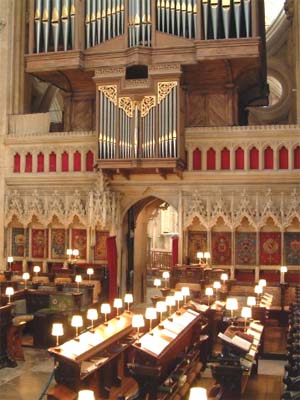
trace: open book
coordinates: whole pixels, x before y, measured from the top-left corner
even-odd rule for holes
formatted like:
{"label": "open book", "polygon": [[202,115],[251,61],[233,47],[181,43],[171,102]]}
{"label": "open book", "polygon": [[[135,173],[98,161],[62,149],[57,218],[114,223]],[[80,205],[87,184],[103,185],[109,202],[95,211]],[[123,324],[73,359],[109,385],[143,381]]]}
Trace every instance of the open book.
{"label": "open book", "polygon": [[232,338],[221,332],[218,335],[218,337],[226,343],[232,346],[234,346],[243,351],[244,352],[248,352],[250,349],[252,343],[236,335],[232,337]]}

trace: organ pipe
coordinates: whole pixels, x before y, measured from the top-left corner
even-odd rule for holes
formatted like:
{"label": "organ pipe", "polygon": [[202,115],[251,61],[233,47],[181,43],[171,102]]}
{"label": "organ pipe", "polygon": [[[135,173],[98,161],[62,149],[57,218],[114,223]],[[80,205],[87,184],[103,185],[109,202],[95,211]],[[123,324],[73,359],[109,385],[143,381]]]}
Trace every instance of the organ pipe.
{"label": "organ pipe", "polygon": [[241,11],[241,4],[240,0],[234,0],[234,16],[236,31],[236,37],[239,38],[240,36],[240,29]]}
{"label": "organ pipe", "polygon": [[43,11],[42,4],[42,0],[36,0],[35,5],[34,22],[35,20],[35,36],[36,52],[39,53],[40,51],[41,39],[41,35],[42,15]]}
{"label": "organ pipe", "polygon": [[223,22],[225,37],[227,39],[229,38],[229,34],[230,16],[230,10],[231,12],[230,5],[230,0],[222,0],[222,12]]}

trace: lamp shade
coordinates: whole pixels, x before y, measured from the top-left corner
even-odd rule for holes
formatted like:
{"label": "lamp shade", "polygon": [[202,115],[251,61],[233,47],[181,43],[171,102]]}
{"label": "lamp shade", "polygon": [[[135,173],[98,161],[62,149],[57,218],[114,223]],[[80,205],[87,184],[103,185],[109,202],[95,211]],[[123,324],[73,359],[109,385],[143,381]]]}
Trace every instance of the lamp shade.
{"label": "lamp shade", "polygon": [[260,279],[258,284],[260,285],[258,286],[266,287],[267,283],[265,279]]}
{"label": "lamp shade", "polygon": [[259,285],[256,285],[254,288],[254,292],[257,294],[261,294],[263,291],[263,287]]}
{"label": "lamp shade", "polygon": [[87,274],[89,275],[93,275],[94,273],[94,269],[92,268],[87,268]]}
{"label": "lamp shade", "polygon": [[167,306],[165,301],[158,301],[156,304],[156,308],[157,312],[158,312],[162,313],[167,311]]}
{"label": "lamp shade", "polygon": [[82,276],[80,275],[76,275],[75,278],[75,282],[77,283],[81,283],[82,281]]}
{"label": "lamp shade", "polygon": [[70,248],[66,250],[66,254],[69,256],[73,255],[72,254],[72,249]]}
{"label": "lamp shade", "polygon": [[255,306],[256,304],[256,298],[253,296],[248,296],[247,299],[247,305],[250,306]]}
{"label": "lamp shade", "polygon": [[135,328],[139,328],[144,327],[145,323],[144,318],[142,314],[135,314],[134,316],[133,314],[132,321],[132,327]]}
{"label": "lamp shade", "polygon": [[109,314],[111,311],[111,307],[109,303],[102,303],[101,306],[101,313],[104,314]]}
{"label": "lamp shade", "polygon": [[242,307],[241,314],[242,317],[245,318],[251,318],[252,314],[251,308],[249,307]]}
{"label": "lamp shade", "polygon": [[205,290],[205,294],[208,296],[212,296],[213,294],[213,288],[211,287],[207,287]]}
{"label": "lamp shade", "polygon": [[207,400],[207,392],[205,388],[198,387],[194,387],[190,389],[190,391],[189,400]]}
{"label": "lamp shade", "polygon": [[152,320],[157,318],[157,312],[156,308],[152,307],[147,307],[149,308],[146,308],[145,314],[145,318],[148,320]]}
{"label": "lamp shade", "polygon": [[206,259],[210,259],[211,255],[210,257],[210,252],[204,252],[204,258]]}
{"label": "lamp shade", "polygon": [[130,293],[126,293],[128,294],[125,294],[124,298],[124,302],[127,303],[133,303],[133,295]]}
{"label": "lamp shade", "polygon": [[287,267],[285,266],[281,266],[280,271],[282,273],[286,273],[287,271]]}
{"label": "lamp shade", "polygon": [[175,292],[174,296],[176,301],[182,301],[183,299],[183,295],[181,291],[175,291]]}
{"label": "lamp shade", "polygon": [[12,287],[6,287],[5,293],[7,296],[11,296],[14,295],[14,288]]}
{"label": "lamp shade", "polygon": [[198,251],[196,255],[197,259],[200,259],[204,257],[204,253],[200,251],[199,252]]}
{"label": "lamp shade", "polygon": [[13,257],[12,256],[8,256],[7,259],[7,260],[8,263],[12,263],[13,261]]}
{"label": "lamp shade", "polygon": [[74,257],[78,257],[79,255],[79,250],[78,249],[74,249],[72,250],[72,254]]}
{"label": "lamp shade", "polygon": [[190,295],[190,291],[189,287],[182,287],[181,290],[183,296],[188,296]]}
{"label": "lamp shade", "polygon": [[91,390],[82,390],[78,392],[78,395],[77,400],[95,400],[95,396],[93,391]]}
{"label": "lamp shade", "polygon": [[154,286],[158,287],[161,286],[161,280],[157,278],[155,279],[154,280]]}
{"label": "lamp shade", "polygon": [[238,308],[238,302],[236,298],[227,298],[226,301],[226,309],[229,310],[237,310]]}
{"label": "lamp shade", "polygon": [[87,319],[92,320],[93,320],[93,321],[98,319],[98,313],[97,309],[93,308],[89,309],[87,311]]}
{"label": "lamp shade", "polygon": [[215,281],[213,284],[213,288],[216,289],[220,289],[221,287],[221,283],[219,281]]}
{"label": "lamp shade", "polygon": [[176,302],[175,296],[166,296],[166,297],[165,301],[167,306],[175,306]]}
{"label": "lamp shade", "polygon": [[222,273],[220,278],[221,278],[222,281],[227,281],[228,279],[228,274],[226,273]]}
{"label": "lamp shade", "polygon": [[74,327],[78,328],[83,326],[83,319],[81,315],[73,315],[72,318],[71,322],[71,326]]}
{"label": "lamp shade", "polygon": [[123,306],[123,302],[121,298],[115,298],[113,303],[113,307],[116,308],[122,308]]}
{"label": "lamp shade", "polygon": [[52,328],[51,334],[54,336],[63,336],[64,333],[63,328],[63,324],[61,323],[53,323]]}
{"label": "lamp shade", "polygon": [[41,269],[40,266],[36,265],[33,267],[33,272],[35,273],[39,273]]}
{"label": "lamp shade", "polygon": [[169,271],[164,271],[162,275],[163,279],[169,279],[170,278],[170,274]]}
{"label": "lamp shade", "polygon": [[22,276],[23,279],[25,280],[29,280],[30,278],[30,274],[28,272],[24,272]]}

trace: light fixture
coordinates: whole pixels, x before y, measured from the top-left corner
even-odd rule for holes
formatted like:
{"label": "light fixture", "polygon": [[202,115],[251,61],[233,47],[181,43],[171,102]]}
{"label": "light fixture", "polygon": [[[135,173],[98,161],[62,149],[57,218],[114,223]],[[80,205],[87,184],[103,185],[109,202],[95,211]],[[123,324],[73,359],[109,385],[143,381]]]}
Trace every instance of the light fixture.
{"label": "light fixture", "polygon": [[183,296],[181,291],[175,291],[174,296],[174,297],[177,302],[177,313],[180,313],[179,309],[180,305],[180,301],[184,300],[183,299]]}
{"label": "light fixture", "polygon": [[5,293],[8,297],[8,303],[11,303],[11,296],[15,295],[14,294],[14,288],[12,287],[6,287]]}
{"label": "light fixture", "polygon": [[258,283],[258,285],[262,287],[263,288],[267,286],[267,284],[266,279],[260,279]]}
{"label": "light fixture", "polygon": [[156,304],[156,309],[158,313],[159,311],[160,315],[160,325],[162,322],[162,314],[167,311],[167,305],[165,301],[158,301]]}
{"label": "light fixture", "polygon": [[256,298],[253,296],[248,296],[247,299],[247,305],[251,307],[256,305]]}
{"label": "light fixture", "polygon": [[172,307],[176,305],[176,301],[174,295],[172,296],[166,296],[166,299],[165,300],[166,304],[169,308],[169,318],[171,317],[172,311]]}
{"label": "light fixture", "polygon": [[133,295],[130,293],[126,293],[128,294],[125,294],[124,298],[124,302],[127,303],[127,312],[130,312],[130,304],[133,303]]}
{"label": "light fixture", "polygon": [[53,323],[52,328],[52,333],[51,331],[52,336],[56,336],[56,346],[60,345],[59,344],[59,336],[63,336],[64,333],[63,328],[63,324],[61,323]]}
{"label": "light fixture", "polygon": [[213,288],[211,287],[207,287],[205,290],[205,294],[207,295],[208,299],[208,307],[210,304],[210,296],[213,296]]}
{"label": "light fixture", "polygon": [[190,296],[190,291],[189,287],[182,287],[181,290],[184,300],[184,305],[188,304],[187,303],[187,296]]}
{"label": "light fixture", "polygon": [[7,258],[7,262],[9,265],[9,271],[11,271],[11,264],[12,264],[14,259],[13,258],[12,256],[8,256]]}
{"label": "light fixture", "polygon": [[198,251],[200,252],[197,252],[196,256],[199,261],[199,264],[201,264],[203,256],[204,256],[204,253],[202,251]]}
{"label": "light fixture", "polygon": [[95,396],[93,391],[91,390],[80,390],[78,393],[78,395],[77,400],[95,400]]}
{"label": "light fixture", "polygon": [[76,328],[76,337],[77,337],[79,332],[79,328],[83,326],[83,319],[81,315],[73,315],[72,318],[71,322],[71,326]]}
{"label": "light fixture", "polygon": [[261,295],[263,291],[263,287],[259,285],[255,285],[254,290],[254,291],[257,295],[257,303],[259,306],[260,298],[260,293]]}
{"label": "light fixture", "polygon": [[197,387],[193,387],[190,389],[189,400],[207,400],[207,391],[205,388]]}
{"label": "light fixture", "polygon": [[244,329],[246,332],[247,320],[247,319],[252,317],[252,311],[250,307],[242,307],[241,314],[241,315],[244,319],[245,325]]}
{"label": "light fixture", "polygon": [[123,302],[121,298],[115,298],[113,303],[113,307],[116,308],[117,312],[116,318],[118,319],[120,318],[119,315],[119,309],[123,307]]}
{"label": "light fixture", "polygon": [[89,282],[90,284],[91,279],[91,275],[95,274],[94,273],[94,269],[92,268],[87,268],[87,273]]}
{"label": "light fixture", "polygon": [[111,307],[109,303],[102,303],[101,306],[101,313],[104,314],[105,318],[104,325],[108,325],[107,319],[107,315],[110,314],[111,310]]}
{"label": "light fixture", "polygon": [[280,269],[280,274],[281,272],[280,279],[280,283],[285,283],[285,274],[288,270],[286,266],[281,266]]}
{"label": "light fixture", "polygon": [[77,291],[80,292],[80,284],[82,281],[82,276],[80,275],[76,275],[75,277],[75,281],[77,284]]}
{"label": "light fixture", "polygon": [[142,314],[134,314],[132,318],[132,327],[137,329],[137,335],[136,333],[137,339],[137,344],[139,344],[139,329],[145,325],[144,318]]}
{"label": "light fixture", "polygon": [[155,279],[154,280],[154,286],[157,288],[161,286],[161,279],[157,278]]}
{"label": "light fixture", "polygon": [[205,253],[204,251],[204,258],[206,263],[208,263],[208,261],[211,257],[210,252],[206,251]]}
{"label": "light fixture", "polygon": [[94,329],[94,321],[98,319],[98,313],[97,309],[93,308],[91,308],[87,310],[87,319],[91,320],[92,327],[91,328],[92,332]]}
{"label": "light fixture", "polygon": [[222,273],[220,278],[223,282],[223,285],[225,285],[225,284],[228,279],[228,274],[226,273]]}
{"label": "light fixture", "polygon": [[162,275],[162,276],[165,281],[165,288],[169,287],[168,286],[168,281],[170,277],[170,275],[169,271],[164,271]]}
{"label": "light fixture", "polygon": [[36,275],[37,277],[38,275],[38,274],[41,270],[40,266],[36,265],[33,267],[33,271]]}
{"label": "light fixture", "polygon": [[25,284],[25,290],[27,287],[27,280],[31,279],[30,278],[30,274],[28,272],[24,272],[22,276],[23,279]]}
{"label": "light fixture", "polygon": [[231,311],[231,319],[233,319],[233,312],[238,309],[238,302],[236,298],[227,298],[226,301],[226,309]]}
{"label": "light fixture", "polygon": [[215,288],[216,294],[216,298],[218,298],[218,291],[221,287],[221,285],[220,281],[214,281],[213,286],[214,290]]}
{"label": "light fixture", "polygon": [[152,329],[152,320],[156,319],[157,317],[157,312],[156,308],[152,307],[147,307],[145,313],[145,317],[148,321],[149,319],[149,331],[153,330]]}
{"label": "light fixture", "polygon": [[79,250],[77,249],[73,249],[72,252],[72,256],[76,257],[74,258],[79,257]]}

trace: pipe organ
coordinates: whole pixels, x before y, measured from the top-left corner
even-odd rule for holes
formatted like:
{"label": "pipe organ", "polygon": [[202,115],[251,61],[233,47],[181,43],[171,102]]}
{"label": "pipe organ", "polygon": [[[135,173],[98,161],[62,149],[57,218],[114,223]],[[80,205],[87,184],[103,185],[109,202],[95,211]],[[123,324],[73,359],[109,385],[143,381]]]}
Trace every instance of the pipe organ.
{"label": "pipe organ", "polygon": [[118,96],[116,85],[98,87],[99,95],[99,159],[126,159],[149,158],[177,158],[178,154],[178,85],[176,80],[170,82],[157,82],[157,95],[145,96],[140,100],[133,99],[135,98]]}

